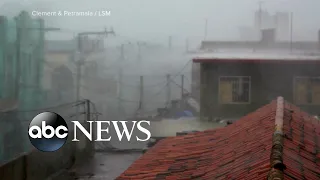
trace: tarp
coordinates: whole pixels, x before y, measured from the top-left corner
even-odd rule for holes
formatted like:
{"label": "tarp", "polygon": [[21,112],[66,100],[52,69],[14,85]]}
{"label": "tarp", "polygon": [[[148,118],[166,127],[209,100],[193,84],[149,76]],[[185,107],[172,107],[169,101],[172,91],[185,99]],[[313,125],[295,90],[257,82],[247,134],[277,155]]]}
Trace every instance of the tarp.
{"label": "tarp", "polygon": [[176,116],[179,118],[180,117],[194,117],[193,113],[191,111],[185,110],[186,111],[178,112]]}

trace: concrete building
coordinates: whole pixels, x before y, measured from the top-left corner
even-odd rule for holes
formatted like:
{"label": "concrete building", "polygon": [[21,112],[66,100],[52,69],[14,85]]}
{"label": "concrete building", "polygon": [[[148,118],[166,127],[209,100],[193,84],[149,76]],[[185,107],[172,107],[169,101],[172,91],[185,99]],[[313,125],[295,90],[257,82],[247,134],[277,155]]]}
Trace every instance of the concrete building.
{"label": "concrete building", "polygon": [[258,30],[256,28],[248,26],[242,26],[244,27],[239,27],[239,35],[241,40],[244,41],[255,41],[259,39],[260,38],[260,34]]}
{"label": "concrete building", "polygon": [[263,29],[275,29],[276,31],[276,39],[279,41],[289,40],[290,38],[290,17],[289,13],[285,12],[276,12],[275,14],[271,14],[267,11],[263,10],[261,11],[256,11],[254,15],[254,21],[253,26],[256,32],[258,32]]}
{"label": "concrete building", "polygon": [[277,34],[277,40],[290,40],[290,14],[286,12],[276,12],[274,16],[275,20],[275,27]]}
{"label": "concrete building", "polygon": [[[196,66],[200,67],[198,78],[200,77],[200,82],[194,82],[200,89],[201,116],[207,118],[223,117],[224,118],[236,118],[256,109],[263,104],[267,103],[272,99],[280,95],[293,102],[311,114],[319,114],[320,99],[319,92],[320,85],[318,77],[320,74],[317,67],[320,62],[320,54],[317,52],[311,53],[312,48],[317,51],[317,43],[309,42],[310,43],[296,42],[293,46],[296,51],[291,53],[284,49],[278,48],[286,43],[277,43],[267,44],[259,42],[232,42],[233,48],[222,48],[218,49],[217,46],[223,47],[229,43],[226,42],[221,44],[212,42],[211,47],[216,47],[214,52],[204,54],[200,53],[194,57],[193,62],[201,64]],[[309,46],[309,52],[304,51],[303,47]],[[209,46],[210,42],[203,42],[203,45]],[[247,47],[251,44],[251,49]],[[198,75],[195,71],[193,74]],[[298,46],[303,44],[306,46]],[[196,91],[195,94],[200,91]]]}
{"label": "concrete building", "polygon": [[254,14],[254,28],[258,30],[261,29],[263,29],[274,28],[275,22],[274,23],[274,18],[268,11],[262,10],[260,11],[256,11]]}
{"label": "concrete building", "polygon": [[[0,102],[0,128],[0,164],[5,161],[14,157],[22,152],[27,152],[30,148],[30,144],[28,139],[25,135],[26,131],[24,127],[28,127],[28,120],[34,116],[30,113],[15,113],[15,111],[22,111],[39,108],[42,106],[42,101],[44,93],[41,83],[41,78],[43,71],[43,67],[44,51],[43,47],[44,41],[44,30],[45,26],[43,19],[33,19],[27,12],[23,11],[14,18],[6,16],[0,16]],[[2,113],[7,111],[7,114]]]}
{"label": "concrete building", "polygon": [[72,40],[60,41],[47,40],[45,47],[46,51],[45,52],[45,63],[43,81],[43,86],[47,93],[47,101],[48,105],[52,105],[52,103],[58,104],[68,102],[75,100],[75,95],[74,90],[76,86],[75,76],[76,72],[76,67],[74,63],[72,63],[73,56],[75,52],[76,48],[76,41]]}
{"label": "concrete building", "polygon": [[[77,59],[78,59],[76,51],[77,51],[77,40],[61,41],[47,41],[46,48],[46,59],[45,74],[43,81],[44,86],[48,93],[48,102],[57,104],[75,101],[76,99],[76,90],[77,86],[76,82],[77,78],[80,78],[80,99],[89,99],[96,104],[96,110],[105,115],[106,117],[107,100],[107,96],[116,96],[116,90],[117,84],[114,78],[104,74],[104,72],[106,65],[106,55],[102,41],[98,41],[87,37],[83,37],[82,42],[83,55],[84,62],[81,66],[81,76],[77,77]],[[100,118],[106,118],[105,116]]]}

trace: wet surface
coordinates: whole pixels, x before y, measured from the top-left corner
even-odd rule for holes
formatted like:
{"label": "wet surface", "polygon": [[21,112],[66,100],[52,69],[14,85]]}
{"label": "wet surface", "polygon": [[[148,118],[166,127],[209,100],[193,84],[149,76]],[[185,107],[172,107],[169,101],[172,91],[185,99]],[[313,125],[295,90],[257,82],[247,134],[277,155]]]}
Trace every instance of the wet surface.
{"label": "wet surface", "polygon": [[[123,172],[136,160],[141,156],[142,152],[135,152],[133,151],[145,149],[147,146],[147,142],[137,142],[136,137],[144,138],[145,134],[142,133],[134,129],[132,133],[132,139],[129,141],[124,135],[124,139],[118,140],[117,135],[113,127],[110,127],[109,133],[102,134],[103,139],[111,137],[113,138],[109,141],[95,142],[95,147],[97,151],[94,157],[90,160],[77,167],[72,169],[67,172],[51,180],[113,180],[117,177]],[[184,131],[189,130],[202,130],[220,127],[225,125],[223,124],[218,124],[214,123],[209,125],[210,124],[202,124],[192,119],[190,120],[171,120],[160,122],[155,122],[153,126],[150,127],[151,133],[153,135],[171,136],[175,136],[176,132]],[[109,152],[112,150],[125,150],[127,151],[113,152]],[[184,124],[184,126],[180,125]]]}
{"label": "wet surface", "polygon": [[113,180],[117,177],[123,172],[137,159],[141,156],[141,153],[132,152],[120,153],[111,153],[96,153],[94,157],[86,163],[85,163],[66,172],[51,180]]}
{"label": "wet surface", "polygon": [[[132,136],[127,136],[125,132],[124,134],[123,126],[119,123],[119,131],[120,131],[122,135],[120,136],[122,136],[119,140],[119,134],[117,134],[114,126],[105,124],[102,125],[102,129],[104,129],[108,128],[108,133],[105,132],[101,133],[101,135],[102,139],[106,139],[110,138],[111,139],[107,141],[103,141],[95,142],[96,146],[96,150],[103,151],[107,150],[111,147],[119,149],[142,149],[146,147],[147,142],[142,142],[137,140],[137,138],[143,139],[147,139],[147,135],[138,130],[135,126],[134,128],[132,122],[128,122],[127,124],[128,132]],[[150,130],[149,126],[148,129]],[[153,134],[153,132],[150,133]]]}

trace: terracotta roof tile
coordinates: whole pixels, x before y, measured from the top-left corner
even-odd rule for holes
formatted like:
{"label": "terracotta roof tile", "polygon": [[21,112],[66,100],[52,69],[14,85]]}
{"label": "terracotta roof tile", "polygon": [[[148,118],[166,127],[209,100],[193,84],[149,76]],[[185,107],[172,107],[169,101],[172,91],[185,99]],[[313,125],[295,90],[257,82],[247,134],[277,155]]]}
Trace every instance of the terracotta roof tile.
{"label": "terracotta roof tile", "polygon": [[124,172],[116,180],[139,180],[143,179],[176,180],[182,180],[199,179],[203,180],[222,179],[264,179],[274,177],[280,177],[280,179],[320,179],[320,122],[298,108],[278,98],[278,99],[252,113],[249,114],[232,124],[224,128],[203,131],[181,136],[167,138],[160,141],[135,162]]}

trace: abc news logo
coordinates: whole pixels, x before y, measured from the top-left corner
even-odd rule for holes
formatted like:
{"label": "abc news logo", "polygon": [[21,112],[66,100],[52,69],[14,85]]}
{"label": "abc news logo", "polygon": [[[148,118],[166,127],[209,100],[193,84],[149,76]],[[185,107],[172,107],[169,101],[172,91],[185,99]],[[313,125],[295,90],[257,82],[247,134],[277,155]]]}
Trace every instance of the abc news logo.
{"label": "abc news logo", "polygon": [[[59,115],[55,113],[51,112],[43,112],[34,117],[29,126],[28,131],[29,139],[32,145],[39,150],[45,152],[51,152],[56,151],[62,147],[66,143],[68,139],[69,133],[68,127],[66,121]],[[97,137],[94,141],[110,141],[112,137],[102,138],[102,132],[109,133],[109,126],[113,125],[116,132],[117,137],[121,142],[125,134],[129,142],[131,140],[134,129],[136,128],[147,136],[146,138],[142,139],[136,136],[136,141],[147,141],[151,138],[151,134],[149,130],[143,127],[142,124],[144,123],[150,126],[150,121],[130,121],[134,124],[130,132],[126,124],[129,121],[87,121],[89,124],[89,132],[79,121],[70,121],[74,124],[73,137],[72,141],[78,141],[77,136],[78,129],[83,134],[91,141],[93,141],[93,127],[93,123],[96,123],[96,133]],[[108,127],[104,129],[102,127],[105,123]],[[120,127],[124,128],[121,132]]]}

